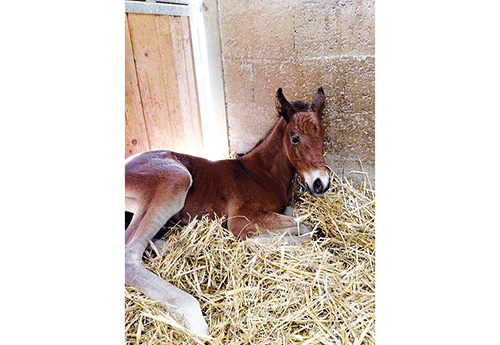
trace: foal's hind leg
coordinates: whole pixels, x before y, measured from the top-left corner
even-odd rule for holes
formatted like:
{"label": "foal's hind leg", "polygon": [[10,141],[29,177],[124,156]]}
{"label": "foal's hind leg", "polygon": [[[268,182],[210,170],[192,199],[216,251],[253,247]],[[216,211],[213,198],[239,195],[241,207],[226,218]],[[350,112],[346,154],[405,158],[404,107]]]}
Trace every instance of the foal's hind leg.
{"label": "foal's hind leg", "polygon": [[146,191],[141,194],[136,192],[135,198],[136,212],[132,221],[126,232],[125,265],[126,284],[138,289],[151,299],[164,302],[165,308],[171,312],[176,318],[185,320],[187,328],[202,335],[208,335],[208,327],[203,317],[199,303],[194,297],[174,286],[145,268],[142,263],[142,255],[149,241],[168,220],[182,209],[187,192],[191,184],[191,177],[188,172],[176,169],[168,179],[148,179],[145,183],[148,188],[140,188],[140,181],[136,181],[130,189]]}

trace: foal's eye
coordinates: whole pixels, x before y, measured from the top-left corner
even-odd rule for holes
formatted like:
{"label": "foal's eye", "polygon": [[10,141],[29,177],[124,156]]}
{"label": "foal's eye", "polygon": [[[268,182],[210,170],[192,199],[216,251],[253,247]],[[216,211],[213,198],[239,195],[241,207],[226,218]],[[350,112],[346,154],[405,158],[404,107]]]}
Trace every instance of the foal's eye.
{"label": "foal's eye", "polygon": [[291,142],[296,145],[297,144],[300,142],[300,138],[296,135],[292,136],[291,137]]}

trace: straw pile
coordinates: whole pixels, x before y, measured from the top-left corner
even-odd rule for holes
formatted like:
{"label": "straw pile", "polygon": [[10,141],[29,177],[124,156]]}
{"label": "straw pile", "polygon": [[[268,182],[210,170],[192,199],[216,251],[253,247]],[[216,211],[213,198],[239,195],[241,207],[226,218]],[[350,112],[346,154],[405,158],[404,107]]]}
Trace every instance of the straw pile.
{"label": "straw pile", "polygon": [[[207,344],[374,344],[375,326],[375,209],[374,192],[364,187],[356,189],[346,181],[334,179],[328,192],[316,198],[311,196],[298,187],[295,189],[293,205],[297,214],[320,234],[315,240],[297,245],[286,244],[278,238],[268,243],[257,243],[251,240],[239,241],[221,226],[222,219],[213,221],[206,218],[195,220],[185,227],[170,230],[166,247],[160,251],[150,250],[145,253],[145,265],[152,271],[198,299],[211,333]],[[127,344],[195,344],[204,342],[193,338],[156,302],[150,300],[133,288],[125,287],[125,336]]]}

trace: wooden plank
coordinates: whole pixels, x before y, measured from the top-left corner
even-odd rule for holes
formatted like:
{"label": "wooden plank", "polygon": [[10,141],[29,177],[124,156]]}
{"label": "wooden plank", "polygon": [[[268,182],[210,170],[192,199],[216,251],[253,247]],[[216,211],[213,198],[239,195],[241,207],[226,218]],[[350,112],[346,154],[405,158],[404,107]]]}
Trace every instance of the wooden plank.
{"label": "wooden plank", "polygon": [[159,44],[162,57],[162,65],[165,89],[165,95],[169,110],[168,119],[169,127],[164,130],[169,134],[170,142],[170,148],[176,152],[191,153],[186,151],[186,141],[184,135],[181,103],[180,98],[183,96],[179,93],[173,50],[173,40],[171,30],[171,26],[172,16],[157,16],[157,28],[159,36]]}
{"label": "wooden plank", "polygon": [[177,83],[179,94],[183,127],[183,132],[186,144],[186,151],[192,154],[199,155],[203,154],[203,140],[200,115],[194,70],[194,64],[193,60],[188,17],[173,17],[171,20],[172,42],[172,47],[177,78]]}
{"label": "wooden plank", "polygon": [[176,137],[175,133],[182,133],[182,121],[169,121],[169,108],[166,89],[164,72],[159,34],[157,28],[157,19],[155,15],[133,14],[128,14],[131,39],[134,50],[134,54],[136,61],[137,73],[145,121],[148,132],[148,137],[151,149],[158,149],[162,148],[174,150],[178,148]]}
{"label": "wooden plank", "polygon": [[149,150],[149,146],[144,118],[136,73],[136,68],[134,60],[132,46],[130,40],[130,36],[127,15],[125,17],[125,103],[125,157],[141,152]]}

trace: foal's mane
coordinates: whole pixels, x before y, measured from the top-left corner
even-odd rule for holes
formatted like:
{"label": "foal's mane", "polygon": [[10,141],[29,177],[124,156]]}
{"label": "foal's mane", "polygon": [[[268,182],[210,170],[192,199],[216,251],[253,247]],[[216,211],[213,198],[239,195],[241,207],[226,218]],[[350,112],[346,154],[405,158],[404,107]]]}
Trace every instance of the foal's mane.
{"label": "foal's mane", "polygon": [[[310,112],[312,111],[311,106],[309,103],[302,101],[298,100],[300,101],[295,101],[290,103],[290,106],[291,104],[293,110],[292,114],[294,114],[300,112]],[[245,153],[238,153],[237,152],[236,157],[242,157],[253,151],[256,148],[268,137],[278,123],[277,121],[275,124],[268,132],[264,137],[257,142],[255,146]],[[280,116],[281,115],[278,115],[278,120]]]}

